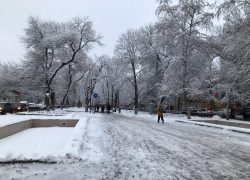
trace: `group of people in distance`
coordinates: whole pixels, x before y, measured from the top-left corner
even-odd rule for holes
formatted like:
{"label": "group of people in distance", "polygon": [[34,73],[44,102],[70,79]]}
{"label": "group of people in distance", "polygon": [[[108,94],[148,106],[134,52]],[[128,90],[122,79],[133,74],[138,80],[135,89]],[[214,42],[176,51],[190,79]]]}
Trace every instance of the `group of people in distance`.
{"label": "group of people in distance", "polygon": [[[163,123],[164,123],[163,114],[163,105],[162,104],[158,104],[160,105],[156,108],[158,116],[158,124],[161,118],[162,122]],[[110,103],[108,103],[106,107],[108,114],[110,113],[111,107]],[[98,112],[99,112],[99,108],[100,108],[98,104],[95,106],[95,111]],[[104,113],[105,106],[103,104],[101,107],[101,112]]]}
{"label": "group of people in distance", "polygon": [[[106,107],[108,114],[110,113],[111,107],[110,103],[108,103]],[[100,105],[99,107],[98,103],[95,107],[95,111],[98,112],[99,112]],[[101,112],[104,113],[105,106],[103,104],[101,107]]]}

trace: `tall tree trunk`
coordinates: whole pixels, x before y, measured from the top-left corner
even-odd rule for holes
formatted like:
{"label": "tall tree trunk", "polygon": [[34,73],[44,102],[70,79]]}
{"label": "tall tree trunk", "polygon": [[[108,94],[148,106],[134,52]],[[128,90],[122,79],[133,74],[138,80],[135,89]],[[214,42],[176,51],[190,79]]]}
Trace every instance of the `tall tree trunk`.
{"label": "tall tree trunk", "polygon": [[47,87],[46,90],[45,98],[46,110],[49,111],[50,111],[50,98],[49,100],[50,96],[50,87],[48,77],[48,75],[46,75],[46,81],[45,79],[46,87]]}
{"label": "tall tree trunk", "polygon": [[49,95],[50,97],[49,93],[49,89],[48,91],[47,89],[45,97],[46,109],[48,111],[50,111],[50,102]]}
{"label": "tall tree trunk", "polygon": [[229,120],[229,98],[226,103],[226,120]]}
{"label": "tall tree trunk", "polygon": [[118,100],[118,96],[119,92],[118,90],[115,94],[115,107],[118,108],[118,103],[119,105]]}
{"label": "tall tree trunk", "polygon": [[52,109],[54,112],[55,108],[55,92],[52,92],[51,95],[51,103]]}
{"label": "tall tree trunk", "polygon": [[[185,100],[185,107],[187,114],[187,119],[191,119],[191,116],[189,106],[189,102],[186,96]],[[186,94],[186,92],[184,93]],[[185,95],[183,95],[185,96],[187,95]]]}
{"label": "tall tree trunk", "polygon": [[187,114],[187,119],[191,119],[190,111],[189,107],[189,103],[187,97],[187,89],[186,91],[187,85],[187,62],[185,58],[184,63],[184,87],[183,85],[184,91],[184,96],[185,106]]}
{"label": "tall tree trunk", "polygon": [[[64,96],[62,101],[62,105],[66,104],[65,103],[66,97],[67,99],[68,91]],[[63,109],[63,106],[60,108]]]}
{"label": "tall tree trunk", "polygon": [[118,93],[118,105],[120,109],[120,105],[119,96],[119,90]]}
{"label": "tall tree trunk", "polygon": [[109,91],[108,80],[106,84],[107,84],[108,95],[108,99],[107,97],[108,101],[107,104],[109,101]]}
{"label": "tall tree trunk", "polygon": [[134,114],[138,114],[138,94],[137,81],[136,77],[135,66],[133,62],[132,65],[132,66],[134,78],[134,85],[135,95],[134,106],[135,104]]}
{"label": "tall tree trunk", "polygon": [[227,109],[226,114],[226,119],[229,120],[229,108],[230,98],[229,91],[227,91],[226,94],[227,101],[226,104],[226,111]]}
{"label": "tall tree trunk", "polygon": [[110,86],[112,86],[111,99],[111,105],[113,109],[114,103],[114,89],[112,85]]}
{"label": "tall tree trunk", "polygon": [[62,100],[63,104],[65,104],[65,101],[67,97],[69,92],[70,92],[71,85],[72,83],[72,79],[71,68],[71,64],[69,64],[69,72],[68,70],[69,74],[69,82],[66,93],[63,98],[63,102]]}
{"label": "tall tree trunk", "polygon": [[180,105],[180,100],[181,98],[179,96],[178,101],[178,113],[179,115]]}
{"label": "tall tree trunk", "polygon": [[87,105],[85,107],[85,112],[88,112],[88,102]]}
{"label": "tall tree trunk", "polygon": [[163,103],[165,99],[165,97],[162,97],[160,103],[160,104],[164,104]]}
{"label": "tall tree trunk", "polygon": [[[156,80],[158,79],[159,65],[160,59],[158,54],[157,53],[156,60],[156,65],[155,76]],[[157,82],[158,81],[156,81],[156,82]]]}
{"label": "tall tree trunk", "polygon": [[88,80],[87,78],[86,85],[86,90],[87,90],[85,102],[86,103],[85,108],[85,112],[88,112],[89,104],[89,96],[88,92],[89,94]]}

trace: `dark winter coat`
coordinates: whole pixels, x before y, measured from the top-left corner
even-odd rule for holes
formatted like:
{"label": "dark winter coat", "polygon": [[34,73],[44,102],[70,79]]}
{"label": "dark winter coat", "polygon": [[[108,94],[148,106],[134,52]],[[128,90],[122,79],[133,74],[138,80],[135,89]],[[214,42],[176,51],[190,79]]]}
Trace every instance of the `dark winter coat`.
{"label": "dark winter coat", "polygon": [[111,105],[109,103],[107,106],[107,110],[111,110]]}

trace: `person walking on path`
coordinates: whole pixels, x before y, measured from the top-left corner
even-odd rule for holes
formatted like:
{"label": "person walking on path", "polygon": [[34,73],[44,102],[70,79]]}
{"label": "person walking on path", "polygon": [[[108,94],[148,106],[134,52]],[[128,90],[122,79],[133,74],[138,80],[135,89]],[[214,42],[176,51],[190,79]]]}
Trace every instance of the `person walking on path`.
{"label": "person walking on path", "polygon": [[105,109],[104,105],[102,105],[101,110],[102,113],[104,113],[104,107]]}
{"label": "person walking on path", "polygon": [[161,103],[156,109],[157,110],[158,118],[158,123],[159,123],[161,117],[162,123],[164,123],[163,114],[163,109],[164,111],[163,106]]}
{"label": "person walking on path", "polygon": [[231,111],[231,118],[234,119],[235,117],[235,113],[234,112],[235,110],[232,106]]}
{"label": "person walking on path", "polygon": [[97,112],[99,112],[99,105],[97,103]]}
{"label": "person walking on path", "polygon": [[109,104],[108,102],[107,107],[108,115],[110,113],[111,107],[110,102]]}

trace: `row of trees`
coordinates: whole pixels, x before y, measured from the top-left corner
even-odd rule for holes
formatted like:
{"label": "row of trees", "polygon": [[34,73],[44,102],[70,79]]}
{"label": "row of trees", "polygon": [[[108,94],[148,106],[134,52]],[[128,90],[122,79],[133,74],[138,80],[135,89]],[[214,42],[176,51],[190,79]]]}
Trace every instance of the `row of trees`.
{"label": "row of trees", "polygon": [[[158,99],[158,103],[161,97],[178,97],[184,99],[188,118],[190,118],[189,105],[190,99],[202,99],[208,101],[214,106],[214,102],[219,100],[214,96],[217,92],[227,94],[220,102],[227,104],[227,110],[232,101],[238,102],[245,106],[249,101],[249,93],[247,90],[249,86],[249,39],[247,34],[249,27],[249,7],[250,3],[248,0],[242,1],[233,1],[227,0],[218,5],[210,3],[205,0],[179,0],[172,4],[170,0],[159,0],[159,5],[156,11],[158,18],[157,22],[138,29],[130,29],[121,35],[118,40],[114,50],[114,57],[123,62],[129,65],[127,72],[134,90],[135,115],[137,112],[139,102],[152,99]],[[223,19],[225,23],[221,26],[215,26],[214,22],[217,18]]]}
{"label": "row of trees", "polygon": [[[101,103],[111,102],[114,106],[134,104],[135,113],[136,115],[140,104],[147,104],[153,100],[157,102],[163,97],[175,97],[182,98],[185,102],[188,118],[190,118],[189,105],[189,99],[203,99],[213,104],[216,100],[215,93],[227,93],[221,101],[230,104],[233,100],[244,104],[249,103],[249,94],[248,89],[249,85],[249,40],[248,36],[249,22],[249,1],[226,0],[218,5],[212,4],[205,0],[179,0],[171,4],[171,0],[158,0],[159,5],[156,11],[158,21],[137,29],[129,29],[120,35],[114,48],[113,58],[106,55],[100,57],[90,58],[88,54],[95,44],[102,46],[101,35],[96,34],[92,27],[92,22],[85,18],[75,18],[65,23],[58,23],[51,21],[43,21],[38,18],[30,17],[28,21],[28,26],[25,30],[25,35],[21,38],[22,42],[27,48],[27,52],[20,64],[0,64],[1,72],[9,77],[1,76],[1,92],[16,89],[27,92],[31,95],[46,96],[47,108],[49,101],[48,97],[53,93],[64,103],[67,97],[75,101],[91,103],[91,95],[95,92],[99,93]],[[213,22],[217,18],[225,19],[223,26],[215,26]]]}
{"label": "row of trees", "polygon": [[[25,32],[24,36],[20,38],[27,50],[24,58],[17,67],[18,71],[12,72],[13,68],[11,64],[6,65],[2,65],[2,69],[6,66],[10,67],[10,71],[6,74],[2,76],[3,82],[2,85],[2,91],[9,92],[13,90],[25,92],[26,95],[35,96],[44,96],[46,104],[47,110],[49,110],[50,98],[52,103],[52,107],[53,109],[55,93],[57,91],[60,97],[60,93],[64,94],[62,101],[64,101],[72,87],[76,82],[80,80],[83,75],[87,70],[86,67],[88,63],[88,58],[87,53],[92,49],[95,44],[102,45],[101,40],[102,37],[96,33],[92,26],[92,22],[87,19],[89,18],[81,18],[77,17],[65,23],[59,23],[52,21],[45,21],[38,19],[40,18],[29,17],[28,22],[28,27],[23,31]],[[9,86],[8,83],[15,83],[14,87]],[[4,74],[4,71],[0,72]]]}

